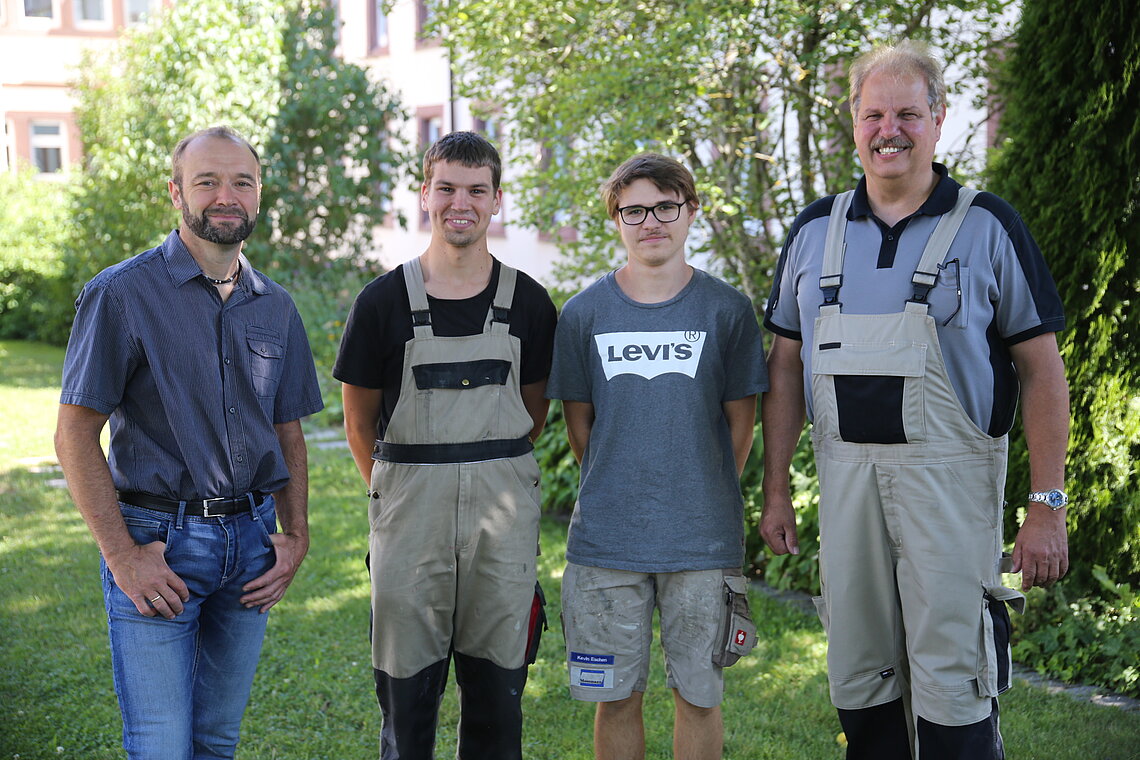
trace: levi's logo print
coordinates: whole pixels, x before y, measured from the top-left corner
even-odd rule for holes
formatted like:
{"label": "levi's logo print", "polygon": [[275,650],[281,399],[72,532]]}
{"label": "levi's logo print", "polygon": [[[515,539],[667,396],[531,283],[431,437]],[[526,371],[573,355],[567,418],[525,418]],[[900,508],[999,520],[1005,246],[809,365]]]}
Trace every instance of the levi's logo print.
{"label": "levi's logo print", "polygon": [[632,374],[651,379],[663,374],[676,372],[694,379],[707,333],[698,331],[666,331],[660,332],[620,332],[599,334],[594,336],[599,356],[607,381],[620,374]]}

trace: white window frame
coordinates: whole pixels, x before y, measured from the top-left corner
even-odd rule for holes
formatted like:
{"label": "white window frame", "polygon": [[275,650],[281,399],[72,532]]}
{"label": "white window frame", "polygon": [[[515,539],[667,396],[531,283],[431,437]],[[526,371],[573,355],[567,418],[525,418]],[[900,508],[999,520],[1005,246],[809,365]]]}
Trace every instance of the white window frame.
{"label": "white window frame", "polygon": [[21,21],[20,25],[25,28],[54,28],[59,26],[60,20],[60,0],[50,0],[51,9],[52,13],[51,17],[28,16],[26,13],[25,0],[17,0],[17,5],[19,17]]}
{"label": "white window frame", "polygon": [[80,17],[80,7],[84,0],[72,0],[73,21],[77,29],[92,30],[98,30],[111,29],[113,24],[112,9],[110,0],[94,0],[102,6],[103,14],[103,19],[85,19]]}
{"label": "white window frame", "polygon": [[130,7],[132,0],[122,0],[123,22],[125,27],[135,26],[146,22],[148,17],[162,10],[162,0],[144,0],[148,6],[148,10],[140,19],[132,20],[130,16],[131,12]]}
{"label": "white window frame", "polygon": [[[46,175],[57,174],[65,172],[68,166],[67,143],[67,126],[63,120],[53,119],[34,119],[29,122],[28,130],[29,138],[29,157],[39,173]],[[59,168],[54,171],[45,170],[39,164],[36,153],[40,150],[57,150],[59,158]],[[53,126],[58,128],[58,134],[36,134],[36,128],[42,126]]]}
{"label": "white window frame", "polygon": [[[390,50],[391,32],[388,14],[386,10],[387,0],[368,0],[371,6],[369,37],[369,52]],[[383,35],[380,34],[382,25]]]}

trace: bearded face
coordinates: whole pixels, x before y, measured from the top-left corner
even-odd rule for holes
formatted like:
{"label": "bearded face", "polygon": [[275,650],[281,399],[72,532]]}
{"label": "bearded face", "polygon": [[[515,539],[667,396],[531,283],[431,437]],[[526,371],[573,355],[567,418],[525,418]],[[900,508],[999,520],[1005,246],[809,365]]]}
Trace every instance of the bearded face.
{"label": "bearded face", "polygon": [[196,236],[212,243],[224,245],[233,245],[246,240],[256,227],[256,216],[252,220],[240,204],[226,207],[212,207],[197,214],[193,213],[189,207],[184,205],[182,209],[182,217],[188,227]]}

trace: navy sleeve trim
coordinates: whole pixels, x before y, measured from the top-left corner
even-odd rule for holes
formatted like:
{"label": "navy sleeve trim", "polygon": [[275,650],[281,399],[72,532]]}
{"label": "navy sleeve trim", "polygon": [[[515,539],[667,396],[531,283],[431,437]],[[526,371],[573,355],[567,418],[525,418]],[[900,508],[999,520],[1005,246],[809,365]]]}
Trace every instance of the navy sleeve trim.
{"label": "navy sleeve trim", "polygon": [[1043,323],[1039,325],[1011,336],[1007,337],[1004,341],[1007,346],[1011,346],[1028,340],[1043,334],[1061,332],[1065,326],[1065,319],[1061,317]]}
{"label": "navy sleeve trim", "polygon": [[786,239],[773,276],[773,288],[765,309],[764,326],[774,333],[800,340],[800,334],[775,326],[770,319],[780,298],[780,283],[782,279],[782,274],[787,262],[788,253],[795,238],[801,229],[810,222],[822,217],[829,217],[835,198],[834,194],[815,201],[796,217]]}
{"label": "navy sleeve trim", "polygon": [[[1012,245],[1019,265],[1029,286],[1037,314],[1042,324],[1041,332],[1055,331],[1064,328],[1064,310],[1054,281],[1043,255],[1019,213],[1003,199],[991,193],[984,192],[977,195],[972,206],[984,209],[993,215],[1001,225]],[[1056,324],[1061,325],[1053,330],[1046,326]],[[1019,342],[1009,338],[1006,343]]]}
{"label": "navy sleeve trim", "polygon": [[772,322],[768,317],[765,317],[764,324],[765,328],[774,334],[790,339],[802,342],[803,338],[802,333],[781,327]]}

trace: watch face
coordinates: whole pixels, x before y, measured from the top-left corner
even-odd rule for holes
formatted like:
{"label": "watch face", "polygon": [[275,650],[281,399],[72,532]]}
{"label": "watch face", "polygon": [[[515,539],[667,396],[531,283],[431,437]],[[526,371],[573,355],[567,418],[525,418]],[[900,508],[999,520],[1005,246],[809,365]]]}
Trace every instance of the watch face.
{"label": "watch face", "polygon": [[1058,490],[1052,490],[1046,493],[1046,503],[1051,507],[1058,508],[1066,504],[1067,499],[1064,493]]}

